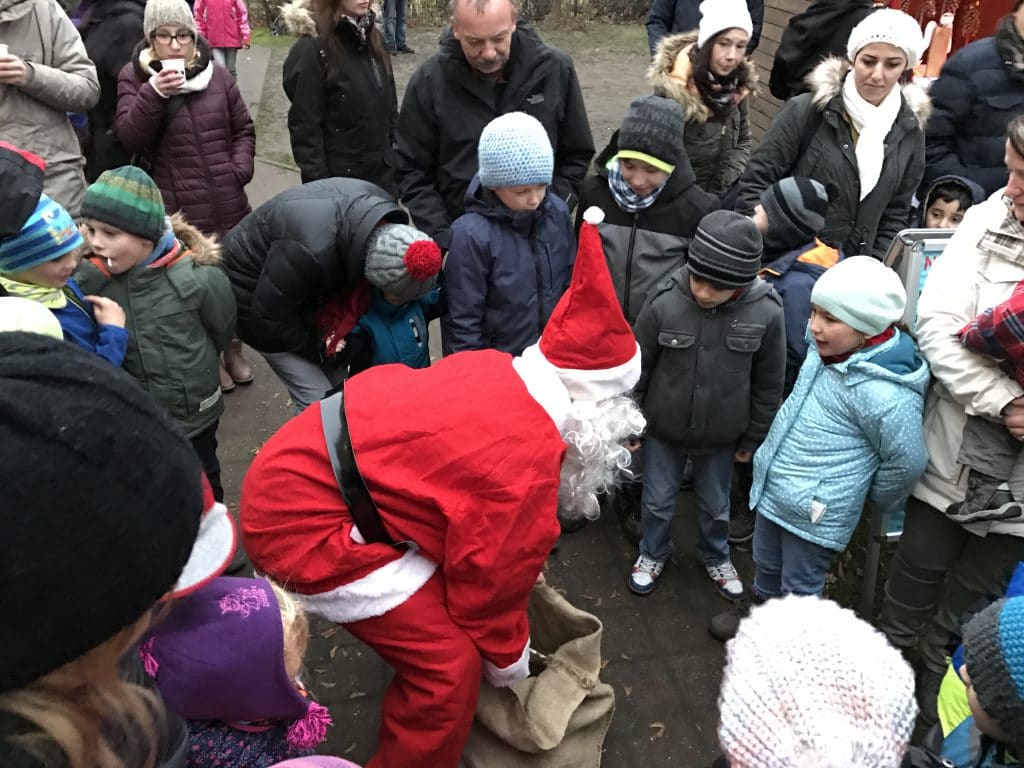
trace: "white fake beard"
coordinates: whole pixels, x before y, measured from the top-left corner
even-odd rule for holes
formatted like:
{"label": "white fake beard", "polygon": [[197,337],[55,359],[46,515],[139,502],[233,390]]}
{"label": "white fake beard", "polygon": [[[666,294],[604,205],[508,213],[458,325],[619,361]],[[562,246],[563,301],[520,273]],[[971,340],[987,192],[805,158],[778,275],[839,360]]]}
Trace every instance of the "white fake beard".
{"label": "white fake beard", "polygon": [[601,514],[597,495],[612,490],[620,480],[632,478],[629,468],[632,454],[623,444],[628,438],[641,435],[647,423],[634,401],[629,396],[619,395],[596,402],[586,401],[573,402],[568,425],[563,436],[568,448],[562,467],[558,497],[560,514],[567,519],[581,519],[596,520]]}

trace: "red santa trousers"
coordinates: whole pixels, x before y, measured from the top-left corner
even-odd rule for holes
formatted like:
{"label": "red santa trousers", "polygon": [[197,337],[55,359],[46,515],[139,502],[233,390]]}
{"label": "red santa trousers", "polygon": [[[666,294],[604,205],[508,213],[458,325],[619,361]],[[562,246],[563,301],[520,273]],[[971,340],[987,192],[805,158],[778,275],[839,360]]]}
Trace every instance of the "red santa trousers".
{"label": "red santa trousers", "polygon": [[378,749],[366,768],[456,768],[470,731],[480,689],[482,664],[479,652],[466,632],[454,624],[448,613],[443,576],[437,571],[412,597],[385,614],[345,625],[349,632],[372,648],[394,668],[394,677],[383,698]]}

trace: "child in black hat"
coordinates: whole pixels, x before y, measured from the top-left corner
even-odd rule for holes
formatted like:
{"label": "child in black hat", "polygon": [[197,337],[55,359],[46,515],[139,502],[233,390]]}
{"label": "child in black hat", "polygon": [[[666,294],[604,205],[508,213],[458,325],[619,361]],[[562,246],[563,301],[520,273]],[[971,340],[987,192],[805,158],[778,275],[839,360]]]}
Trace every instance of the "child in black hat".
{"label": "child in black hat", "polygon": [[785,366],[785,334],[782,301],[772,287],[758,277],[763,249],[761,236],[751,219],[730,211],[716,211],[704,217],[689,248],[688,263],[654,291],[640,313],[634,328],[642,353],[642,374],[634,393],[647,419],[640,551],[629,580],[630,590],[641,595],[651,592],[672,550],[671,531],[683,467],[688,455],[693,464],[699,531],[697,550],[708,574],[718,591],[729,600],[741,600],[745,590],[730,559],[728,542],[729,494],[734,460],[748,462],[766,435],[781,399]]}

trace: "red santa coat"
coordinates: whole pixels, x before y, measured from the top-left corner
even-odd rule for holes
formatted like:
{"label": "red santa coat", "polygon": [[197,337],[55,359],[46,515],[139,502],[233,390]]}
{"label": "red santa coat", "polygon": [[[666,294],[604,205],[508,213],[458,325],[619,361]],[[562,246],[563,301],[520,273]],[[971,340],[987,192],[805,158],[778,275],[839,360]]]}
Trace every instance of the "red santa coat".
{"label": "red santa coat", "polygon": [[469,635],[485,660],[500,670],[524,663],[529,636],[526,607],[530,590],[560,532],[556,514],[560,470],[566,448],[555,421],[529,392],[543,390],[547,401],[558,379],[553,372],[534,372],[529,388],[510,355],[488,350],[453,355],[426,369],[416,370],[398,365],[376,366],[346,383],[345,408],[355,459],[387,531],[395,541],[412,543],[406,551],[381,544],[364,544],[337,486],[323,435],[319,402],[283,426],[262,448],[243,482],[240,514],[245,548],[257,569],[305,598],[306,606],[332,620],[346,623],[379,616],[410,598],[440,566],[444,574],[449,615]]}

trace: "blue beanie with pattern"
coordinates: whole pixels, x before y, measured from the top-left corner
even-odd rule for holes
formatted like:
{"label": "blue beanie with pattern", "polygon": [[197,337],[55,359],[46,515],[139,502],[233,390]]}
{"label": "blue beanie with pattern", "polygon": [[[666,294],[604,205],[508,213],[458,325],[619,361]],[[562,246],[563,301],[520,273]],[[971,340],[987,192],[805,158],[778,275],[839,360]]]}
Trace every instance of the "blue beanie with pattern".
{"label": "blue beanie with pattern", "polygon": [[970,621],[964,628],[963,635],[965,664],[979,702],[984,709],[1016,743],[1024,743],[1024,595],[1001,600],[989,606]]}
{"label": "blue beanie with pattern", "polygon": [[521,112],[513,112],[495,118],[484,129],[480,136],[478,148],[479,177],[482,186],[489,189],[537,184],[550,184],[552,180],[554,159],[550,140],[544,127],[536,118]]}
{"label": "blue beanie with pattern", "polygon": [[46,195],[42,193],[33,213],[29,217],[19,233],[0,241],[0,274],[13,274],[62,257],[82,245],[84,241],[73,219],[64,208]]}

